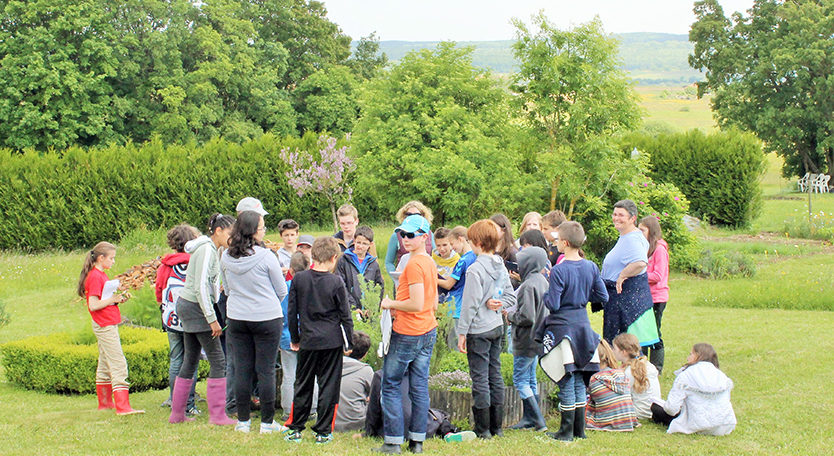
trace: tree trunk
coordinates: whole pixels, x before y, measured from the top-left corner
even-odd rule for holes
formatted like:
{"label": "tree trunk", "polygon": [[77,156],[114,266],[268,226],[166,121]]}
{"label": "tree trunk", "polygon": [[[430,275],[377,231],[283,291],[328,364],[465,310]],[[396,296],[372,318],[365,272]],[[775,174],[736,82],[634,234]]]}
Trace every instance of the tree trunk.
{"label": "tree trunk", "polygon": [[550,207],[550,211],[555,210],[556,206],[556,199],[558,190],[560,183],[560,177],[556,177],[555,179],[551,181],[551,190]]}
{"label": "tree trunk", "polygon": [[573,213],[577,199],[577,197],[576,197],[571,198],[571,199],[567,215],[566,216],[567,220],[572,220],[573,214]]}
{"label": "tree trunk", "polygon": [[329,200],[329,201],[332,217],[334,229],[334,233],[338,232],[339,230],[338,217],[337,219],[336,212],[335,201],[333,200]]}

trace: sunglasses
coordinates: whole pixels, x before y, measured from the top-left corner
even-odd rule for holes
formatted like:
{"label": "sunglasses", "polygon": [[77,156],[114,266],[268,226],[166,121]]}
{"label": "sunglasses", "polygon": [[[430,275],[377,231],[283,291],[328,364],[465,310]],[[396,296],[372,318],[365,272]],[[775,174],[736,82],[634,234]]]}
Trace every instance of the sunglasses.
{"label": "sunglasses", "polygon": [[412,233],[401,231],[400,234],[403,238],[413,239],[418,236],[425,234],[426,233],[418,232],[412,232]]}
{"label": "sunglasses", "polygon": [[418,212],[408,212],[403,215],[406,217],[416,215],[421,215],[422,217],[422,213]]}

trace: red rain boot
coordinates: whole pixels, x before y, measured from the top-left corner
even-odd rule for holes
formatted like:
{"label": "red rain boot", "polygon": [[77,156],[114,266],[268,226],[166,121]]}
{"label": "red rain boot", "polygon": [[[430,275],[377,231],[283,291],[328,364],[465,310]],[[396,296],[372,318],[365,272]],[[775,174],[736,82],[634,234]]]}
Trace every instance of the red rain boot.
{"label": "red rain boot", "polygon": [[146,412],[143,410],[136,410],[131,407],[129,400],[129,394],[128,389],[119,389],[113,391],[113,395],[115,404],[116,412],[117,415],[123,415],[142,414]]}
{"label": "red rain boot", "polygon": [[98,409],[101,410],[111,409],[115,408],[112,397],[112,388],[111,384],[107,383],[96,383],[96,390],[98,401]]}

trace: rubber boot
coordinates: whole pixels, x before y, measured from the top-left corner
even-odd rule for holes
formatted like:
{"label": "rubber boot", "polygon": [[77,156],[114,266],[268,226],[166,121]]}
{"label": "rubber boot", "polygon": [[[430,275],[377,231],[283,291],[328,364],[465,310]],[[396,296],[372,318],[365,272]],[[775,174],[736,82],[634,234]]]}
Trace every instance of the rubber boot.
{"label": "rubber boot", "polygon": [[537,395],[527,399],[530,401],[530,416],[534,424],[533,427],[536,432],[543,432],[547,430],[547,425],[539,406]]}
{"label": "rubber boot", "polygon": [[656,367],[658,371],[658,376],[662,373],[664,362],[665,355],[664,348],[650,349],[650,363]]}
{"label": "rubber boot", "polygon": [[171,413],[169,417],[169,423],[178,423],[190,421],[194,421],[194,419],[185,416],[186,407],[189,394],[194,380],[176,377],[171,397]]}
{"label": "rubber boot", "polygon": [[567,411],[561,411],[561,423],[558,432],[552,433],[547,433],[548,436],[557,440],[569,442],[573,440],[575,416],[575,410],[569,410]]}
{"label": "rubber boot", "polygon": [[113,391],[113,395],[115,404],[116,412],[117,415],[123,415],[142,414],[146,412],[143,410],[136,410],[131,407],[129,400],[129,394],[128,389],[119,389]]}
{"label": "rubber boot", "polygon": [[206,399],[209,411],[209,423],[216,425],[233,425],[238,422],[230,418],[225,414],[226,384],[226,377],[219,378],[208,378],[206,384],[207,389],[206,395]]}
{"label": "rubber boot", "polygon": [[576,439],[586,439],[585,430],[585,405],[578,407],[574,410],[573,437]]}
{"label": "rubber boot", "polygon": [[491,405],[489,409],[489,427],[490,433],[494,436],[499,437],[503,437],[503,433],[502,429],[503,425],[503,405]]}
{"label": "rubber boot", "polygon": [[515,430],[528,429],[533,428],[537,425],[532,414],[531,403],[535,403],[535,396],[531,396],[526,399],[522,399],[522,417],[520,421],[516,424],[508,427],[510,429]]}
{"label": "rubber boot", "polygon": [[474,423],[473,430],[479,439],[489,439],[493,436],[490,432],[490,408],[483,408],[479,409],[474,407],[472,409],[473,413]]}
{"label": "rubber boot", "polygon": [[112,385],[108,383],[96,383],[96,390],[98,402],[98,409],[101,410],[111,409],[115,408],[112,397]]}

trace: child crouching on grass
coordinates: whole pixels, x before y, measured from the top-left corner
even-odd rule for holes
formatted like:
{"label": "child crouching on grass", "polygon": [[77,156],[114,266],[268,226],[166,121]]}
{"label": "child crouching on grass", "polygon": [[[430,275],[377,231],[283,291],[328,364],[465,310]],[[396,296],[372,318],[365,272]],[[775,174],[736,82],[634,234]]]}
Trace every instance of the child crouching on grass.
{"label": "child crouching on grass", "polygon": [[351,352],[353,324],[346,290],[343,280],[332,273],[342,252],[335,238],[322,236],[314,241],[311,252],[314,265],[311,270],[301,271],[294,276],[288,299],[288,316],[292,350],[298,352],[298,362],[292,407],[288,426],[290,431],[284,439],[293,442],[301,442],[302,433],[310,413],[314,383],[318,380],[319,390],[317,420],[312,428],[316,433],[316,444],[332,442],[336,408],[339,402],[343,356]]}
{"label": "child crouching on grass", "polygon": [[109,279],[104,271],[111,268],[115,262],[116,246],[106,242],[100,242],[88,253],[81,271],[77,291],[80,296],[86,298],[87,306],[91,316],[93,331],[96,336],[99,352],[96,376],[96,391],[100,410],[116,408],[116,415],[142,414],[144,410],[134,410],[129,403],[129,386],[126,380],[128,374],[127,363],[122,350],[118,328],[121,318],[118,305],[127,299],[118,293],[104,299],[103,294],[104,285]]}

